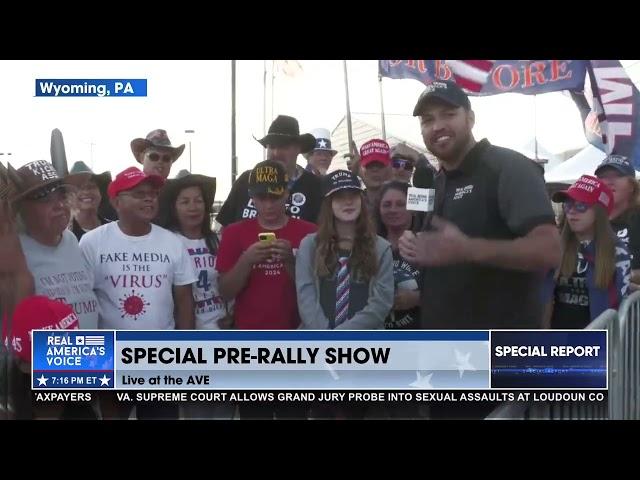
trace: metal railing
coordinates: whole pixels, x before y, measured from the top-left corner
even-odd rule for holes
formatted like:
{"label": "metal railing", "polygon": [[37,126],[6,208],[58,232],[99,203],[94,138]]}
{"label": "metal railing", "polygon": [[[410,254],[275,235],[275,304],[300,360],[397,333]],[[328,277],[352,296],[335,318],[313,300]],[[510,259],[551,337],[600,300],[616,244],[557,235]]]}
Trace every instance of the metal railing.
{"label": "metal railing", "polygon": [[610,345],[614,345],[617,356],[615,360],[615,380],[611,382],[609,397],[612,402],[612,413],[611,418],[618,419],[640,419],[640,292],[635,292],[622,303],[619,311],[615,339],[610,341]]}

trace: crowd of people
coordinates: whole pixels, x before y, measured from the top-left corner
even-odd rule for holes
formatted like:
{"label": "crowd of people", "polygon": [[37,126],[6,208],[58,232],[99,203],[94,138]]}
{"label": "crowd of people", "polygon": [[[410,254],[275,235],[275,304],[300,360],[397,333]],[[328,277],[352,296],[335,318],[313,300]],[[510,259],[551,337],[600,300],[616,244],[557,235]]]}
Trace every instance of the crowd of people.
{"label": "crowd of people", "polygon": [[[0,298],[4,314],[2,339],[15,354],[19,372],[29,373],[29,329],[33,327],[20,312],[41,311],[53,328],[114,329],[412,329],[583,328],[606,308],[616,308],[625,296],[640,285],[637,274],[640,263],[639,190],[633,166],[627,158],[609,155],[595,171],[552,197],[563,209],[558,222],[536,163],[517,152],[473,138],[475,116],[467,95],[452,81],[435,81],[420,95],[414,109],[426,148],[438,159],[437,171],[421,153],[402,143],[391,148],[384,139],[369,139],[351,157],[348,170],[330,170],[335,154],[327,128],[301,135],[297,119],[278,115],[260,142],[268,157],[238,177],[216,218],[222,233],[212,229],[212,211],[217,179],[184,171],[169,179],[172,166],[185,147],[172,145],[165,130],[156,130],[130,143],[137,164],[116,174],[92,172],[82,161],[74,164],[68,175],[61,176],[48,161],[35,161],[18,168],[0,166]],[[99,408],[84,411],[26,408],[25,416],[128,418],[131,409],[106,394],[100,396]],[[241,418],[307,417],[310,409],[286,409],[274,405],[245,405],[238,410]],[[435,207],[430,213],[407,210],[408,187],[435,188]],[[231,418],[236,410],[234,405],[184,406],[183,415],[192,418]],[[179,407],[137,404],[137,418],[177,418]],[[307,160],[306,168],[297,164],[299,154]]]}

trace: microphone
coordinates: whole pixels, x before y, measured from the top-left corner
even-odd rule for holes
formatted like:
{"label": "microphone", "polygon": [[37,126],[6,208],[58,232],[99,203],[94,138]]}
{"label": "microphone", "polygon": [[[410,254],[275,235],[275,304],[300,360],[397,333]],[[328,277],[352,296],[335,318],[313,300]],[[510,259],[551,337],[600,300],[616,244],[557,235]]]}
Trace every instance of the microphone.
{"label": "microphone", "polygon": [[[435,199],[435,177],[436,171],[431,165],[424,155],[420,154],[418,159],[413,177],[413,188],[410,188],[407,196],[407,209],[417,212],[415,216],[417,221],[413,221],[412,230],[415,233],[422,231],[429,230],[434,209]],[[409,201],[410,191],[412,195],[412,202]]]}

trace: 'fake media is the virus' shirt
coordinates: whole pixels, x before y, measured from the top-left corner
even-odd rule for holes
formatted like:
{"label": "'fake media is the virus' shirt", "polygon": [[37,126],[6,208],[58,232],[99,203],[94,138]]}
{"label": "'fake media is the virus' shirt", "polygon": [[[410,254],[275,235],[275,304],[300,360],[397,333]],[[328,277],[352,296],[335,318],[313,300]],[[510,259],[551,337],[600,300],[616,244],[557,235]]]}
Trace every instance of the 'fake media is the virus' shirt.
{"label": "'fake media is the virus' shirt", "polygon": [[175,329],[172,287],[191,284],[198,280],[192,263],[180,240],[172,232],[154,225],[146,236],[128,236],[122,232],[117,222],[112,222],[90,231],[81,238],[80,247],[85,258],[95,277],[94,289],[100,306],[99,329]]}

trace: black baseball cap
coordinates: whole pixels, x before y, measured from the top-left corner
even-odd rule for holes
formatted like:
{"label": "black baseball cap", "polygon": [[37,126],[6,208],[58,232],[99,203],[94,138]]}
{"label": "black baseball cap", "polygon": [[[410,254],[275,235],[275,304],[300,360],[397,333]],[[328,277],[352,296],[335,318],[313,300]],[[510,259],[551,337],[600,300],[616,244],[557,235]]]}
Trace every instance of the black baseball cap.
{"label": "black baseball cap", "polygon": [[471,105],[468,97],[464,91],[453,81],[447,80],[436,80],[427,86],[420,96],[413,110],[413,116],[420,116],[423,109],[426,104],[434,99],[440,100],[457,107],[462,107],[467,110],[471,110]]}
{"label": "black baseball cap", "polygon": [[595,174],[597,177],[605,168],[610,168],[614,169],[620,173],[624,176],[628,176],[634,178],[636,174],[635,169],[626,156],[618,155],[614,154],[612,155],[608,155],[596,169]]}
{"label": "black baseball cap", "polygon": [[257,195],[266,194],[277,196],[282,196],[287,189],[288,183],[288,177],[283,165],[279,162],[271,160],[267,160],[257,164],[250,173],[248,181],[249,195],[252,197]]}
{"label": "black baseball cap", "polygon": [[324,184],[323,186],[324,198],[339,190],[348,189],[363,191],[360,181],[356,175],[349,171],[345,170],[336,170],[326,175],[323,180]]}

